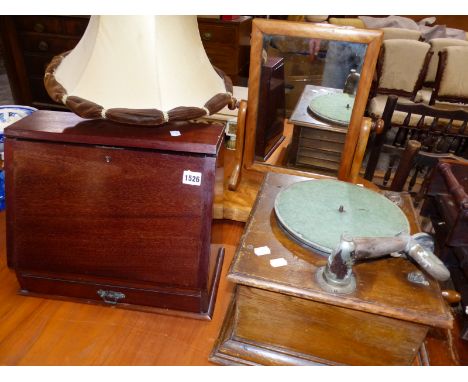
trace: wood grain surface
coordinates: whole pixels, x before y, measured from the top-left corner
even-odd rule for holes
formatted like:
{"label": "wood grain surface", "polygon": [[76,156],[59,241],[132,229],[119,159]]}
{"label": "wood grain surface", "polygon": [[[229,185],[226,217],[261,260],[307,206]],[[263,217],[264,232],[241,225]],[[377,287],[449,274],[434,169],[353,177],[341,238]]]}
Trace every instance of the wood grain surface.
{"label": "wood grain surface", "polygon": [[[223,141],[223,126],[216,123],[168,124],[160,128],[122,125],[107,121],[84,120],[70,113],[40,111],[8,127],[5,141],[7,204],[8,263],[17,273],[22,293],[75,298],[125,306],[146,306],[199,314],[204,318],[210,318],[221,264],[222,252],[210,244],[211,226],[216,189],[222,205],[222,188],[215,186],[216,180],[222,185],[223,172],[217,156]],[[182,179],[188,170],[200,174],[196,188]],[[181,135],[174,137],[169,133],[177,129]]]}
{"label": "wood grain surface", "polygon": [[[430,328],[452,329],[453,320],[450,311],[442,297],[439,284],[427,275],[428,283],[424,286],[411,283],[407,280],[407,274],[416,270],[415,266],[404,258],[391,258],[359,263],[352,267],[356,278],[357,289],[347,294],[337,294],[323,290],[315,276],[320,268],[326,264],[326,257],[300,245],[290,238],[279,226],[273,208],[275,198],[281,190],[293,183],[307,180],[308,178],[268,173],[259,193],[227,277],[237,284],[236,293],[210,358],[215,362],[230,365],[310,365],[314,364],[375,365],[406,365],[429,364],[425,352],[424,338]],[[267,245],[271,252],[269,256],[255,256],[253,249]],[[409,221],[417,219],[413,208],[403,207]],[[281,258],[286,261],[283,267],[274,267],[271,260]],[[408,195],[403,195],[404,206],[412,204]],[[415,222],[412,226],[413,233],[419,232],[419,225]]]}
{"label": "wood grain surface", "polygon": [[[0,220],[0,301],[0,365],[209,365],[208,356],[216,337],[230,299],[233,285],[226,280],[227,265],[223,269],[217,302],[212,321],[206,321],[78,303],[17,295],[18,285],[14,272],[6,267],[5,250],[5,213],[1,212]],[[226,264],[230,263],[237,243],[243,229],[243,224],[229,221],[214,222],[213,239],[215,243],[224,243],[226,250]]]}
{"label": "wood grain surface", "polygon": [[[219,332],[233,293],[233,284],[226,279],[228,269],[244,229],[244,223],[227,220],[215,222],[212,233],[213,243],[222,243],[227,250],[213,318],[210,322],[172,316],[33,297],[26,297],[16,294],[19,287],[14,272],[6,267],[5,212],[0,213],[0,365],[213,365],[208,358]],[[459,339],[460,327],[456,319],[453,330],[430,330],[425,341],[430,365],[468,365],[468,342]],[[226,160],[228,164],[233,161],[234,153],[227,150]]]}
{"label": "wood grain surface", "polygon": [[[235,259],[231,267],[229,279],[241,284],[286,294],[297,297],[312,300],[386,316],[437,327],[450,328],[452,324],[452,319],[447,306],[443,300],[437,282],[428,276],[430,287],[425,288],[408,282],[405,275],[418,269],[410,262],[402,258],[390,258],[356,264],[353,268],[357,279],[358,287],[356,292],[348,295],[335,295],[325,292],[317,285],[314,276],[318,268],[326,264],[326,258],[296,243],[279,227],[272,207],[276,196],[282,188],[294,182],[308,180],[305,178],[269,173],[261,190]],[[275,268],[271,267],[266,256],[253,256],[253,248],[268,245],[273,256],[286,258],[288,267]],[[414,212],[411,207],[403,209],[411,221],[416,219],[410,217]],[[414,222],[410,225],[413,233],[420,232]]]}
{"label": "wood grain surface", "polygon": [[[220,138],[224,130],[224,125],[220,123],[211,123],[175,122],[154,128],[145,126],[126,125],[105,120],[89,120],[83,119],[70,112],[58,112],[39,110],[28,117],[24,118],[5,130],[6,137],[49,141],[123,147],[132,147],[140,149],[151,149],[216,155],[220,146]],[[172,136],[169,131],[179,131],[181,136]]]}
{"label": "wood grain surface", "polygon": [[336,307],[330,304],[324,304],[278,293],[272,293],[262,289],[243,286],[239,286],[237,301],[238,308],[236,317],[237,323],[234,335],[238,338],[252,340],[260,344],[280,344],[283,348],[292,349],[305,358],[315,357],[316,361],[328,364],[369,365],[411,365],[427,332],[427,327],[379,315],[370,314],[362,311]]}
{"label": "wood grain surface", "polygon": [[[213,237],[215,243],[223,243],[226,250],[225,266],[223,269],[214,316],[211,322],[170,316],[33,297],[25,297],[17,294],[18,286],[14,272],[6,267],[5,229],[5,212],[0,212],[0,335],[0,365],[212,365],[208,358],[219,332],[233,292],[233,284],[226,279],[227,271],[245,224],[226,220],[214,222]],[[458,339],[459,329],[457,320],[454,330],[430,331],[426,340],[426,344],[431,365],[468,365],[468,343]]]}

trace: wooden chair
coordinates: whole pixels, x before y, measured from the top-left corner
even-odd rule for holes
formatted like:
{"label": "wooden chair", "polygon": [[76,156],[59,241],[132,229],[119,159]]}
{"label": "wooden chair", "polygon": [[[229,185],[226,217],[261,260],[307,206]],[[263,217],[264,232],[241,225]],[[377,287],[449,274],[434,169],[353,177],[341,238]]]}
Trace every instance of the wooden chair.
{"label": "wooden chair", "polygon": [[431,46],[430,50],[432,53],[425,79],[424,80],[423,87],[418,93],[415,99],[416,102],[421,102],[426,104],[430,103],[433,91],[435,84],[437,72],[439,61],[439,52],[450,46],[468,46],[468,41],[452,38],[435,38],[429,41]]}
{"label": "wooden chair", "polygon": [[436,79],[437,72],[439,61],[439,53],[446,48],[452,46],[468,46],[468,41],[464,40],[457,39],[451,38],[437,38],[430,40],[431,49],[430,49],[433,53],[430,60],[426,76],[423,83],[427,86],[433,87]]}
{"label": "wooden chair", "polygon": [[[407,191],[415,194],[415,202],[417,205],[422,198],[426,190],[428,177],[434,167],[436,167],[441,160],[454,160],[460,163],[468,164],[467,160],[449,153],[432,153],[421,151],[421,142],[413,140],[409,140],[404,150],[400,150],[390,151],[390,160],[383,179],[383,187],[396,192]],[[420,184],[419,190],[415,191],[415,186],[418,180]],[[390,186],[387,186],[391,179]]]}
{"label": "wooden chair", "polygon": [[384,41],[381,49],[377,66],[377,77],[373,91],[374,97],[371,98],[368,105],[368,112],[371,117],[378,118],[382,117],[388,95],[395,95],[401,98],[401,102],[413,103],[418,92],[422,87],[423,81],[426,75],[430,59],[432,55],[429,44],[421,41],[405,39],[390,39]]}
{"label": "wooden chair", "polygon": [[[461,110],[449,110],[436,108],[421,104],[407,104],[399,103],[397,96],[389,96],[382,117],[384,126],[381,134],[374,134],[364,178],[372,182],[380,158],[384,156],[388,159],[388,165],[383,169],[384,173],[382,187],[387,188],[389,180],[393,179],[390,188],[395,191],[402,191],[410,172],[411,176],[408,187],[408,191],[412,190],[418,179],[423,179],[430,169],[442,158],[463,160],[468,157],[468,112]],[[395,113],[399,113],[396,119]]]}
{"label": "wooden chair", "polygon": [[461,296],[461,311],[459,316],[463,324],[460,334],[462,339],[468,340],[468,217],[468,162],[452,161],[441,161],[433,170],[427,184],[424,197],[424,202],[420,213],[431,221],[436,241],[438,254],[450,271],[452,283]]}
{"label": "wooden chair", "polygon": [[450,103],[456,103],[451,107],[461,107],[457,104],[468,104],[468,72],[466,68],[468,60],[468,46],[450,46],[443,49],[439,52],[439,60],[433,93],[430,102],[431,105],[442,106],[450,106]]}

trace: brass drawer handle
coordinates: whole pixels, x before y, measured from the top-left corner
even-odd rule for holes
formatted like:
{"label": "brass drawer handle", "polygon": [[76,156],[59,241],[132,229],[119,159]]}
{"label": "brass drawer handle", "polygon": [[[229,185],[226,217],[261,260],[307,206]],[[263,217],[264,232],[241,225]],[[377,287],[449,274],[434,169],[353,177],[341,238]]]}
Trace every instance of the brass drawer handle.
{"label": "brass drawer handle", "polygon": [[35,32],[40,32],[38,33],[44,32],[45,29],[44,24],[40,23],[36,23],[33,28]]}
{"label": "brass drawer handle", "polygon": [[210,40],[212,37],[212,33],[210,32],[204,32],[202,35],[202,39],[205,40]]}
{"label": "brass drawer handle", "polygon": [[41,51],[48,51],[49,47],[47,42],[43,41],[40,41],[38,45],[38,49]]}
{"label": "brass drawer handle", "polygon": [[123,299],[126,297],[124,293],[108,290],[103,290],[101,289],[97,291],[98,296],[102,298],[105,303],[109,304],[113,304],[113,305],[118,303],[118,300]]}

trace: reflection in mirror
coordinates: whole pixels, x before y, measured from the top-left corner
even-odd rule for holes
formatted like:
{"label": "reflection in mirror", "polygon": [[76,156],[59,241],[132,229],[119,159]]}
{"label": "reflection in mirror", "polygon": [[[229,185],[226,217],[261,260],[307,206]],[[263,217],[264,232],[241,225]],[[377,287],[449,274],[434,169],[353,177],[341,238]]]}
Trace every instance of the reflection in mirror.
{"label": "reflection in mirror", "polygon": [[264,34],[259,85],[255,149],[255,160],[268,164],[327,174],[336,176],[340,163],[344,144],[366,51],[367,44],[362,43]]}

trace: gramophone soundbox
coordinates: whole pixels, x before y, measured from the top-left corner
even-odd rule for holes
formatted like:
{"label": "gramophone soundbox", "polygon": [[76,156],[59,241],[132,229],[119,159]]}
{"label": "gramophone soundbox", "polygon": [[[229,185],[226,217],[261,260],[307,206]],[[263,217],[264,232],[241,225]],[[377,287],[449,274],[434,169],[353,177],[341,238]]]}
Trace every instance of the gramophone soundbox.
{"label": "gramophone soundbox", "polygon": [[203,318],[211,318],[223,259],[223,249],[211,243],[211,228],[214,201],[223,197],[216,192],[222,189],[222,156],[223,126],[215,123],[173,123],[154,128],[113,123],[103,120],[84,120],[71,113],[38,111],[5,129],[5,152],[7,199],[7,249],[8,265],[15,270],[22,294],[98,303],[106,305],[174,313]]}

